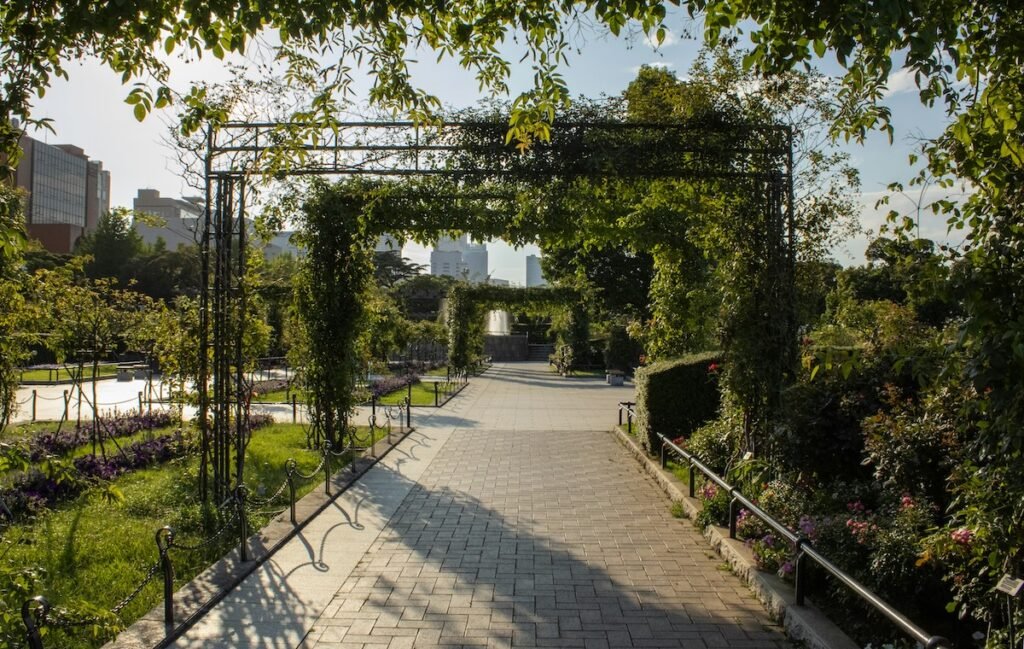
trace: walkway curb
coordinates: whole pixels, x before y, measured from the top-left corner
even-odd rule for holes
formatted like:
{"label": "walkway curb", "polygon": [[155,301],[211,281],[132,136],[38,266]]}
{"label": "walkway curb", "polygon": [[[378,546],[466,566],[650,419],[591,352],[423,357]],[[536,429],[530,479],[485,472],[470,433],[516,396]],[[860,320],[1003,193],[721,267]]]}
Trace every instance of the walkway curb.
{"label": "walkway curb", "polygon": [[[299,521],[293,526],[290,521],[288,508],[271,519],[266,526],[247,538],[251,560],[240,562],[238,545],[174,592],[175,624],[169,629],[163,622],[163,600],[104,645],[101,649],[158,649],[169,646],[199,621],[214,607],[317,517],[410,435],[417,431],[416,426],[399,433],[390,444],[386,437],[375,443],[371,455],[363,455],[331,475],[332,494],[328,496],[318,487],[295,502]],[[351,466],[358,466],[354,473]]]}
{"label": "walkway curb", "polygon": [[[803,644],[807,649],[858,649],[858,645],[844,633],[818,609],[812,606],[796,606],[793,589],[778,577],[758,570],[751,554],[742,541],[729,538],[727,529],[710,525],[703,530],[703,534],[713,549],[729,564],[731,571],[741,579],[750,588],[772,618],[783,626],[788,637]],[[645,472],[649,474],[674,503],[680,504],[689,520],[694,521],[702,508],[700,501],[686,495],[686,489],[675,476],[662,469],[658,462],[650,458],[628,434],[616,427],[613,431],[618,440],[637,460]]]}

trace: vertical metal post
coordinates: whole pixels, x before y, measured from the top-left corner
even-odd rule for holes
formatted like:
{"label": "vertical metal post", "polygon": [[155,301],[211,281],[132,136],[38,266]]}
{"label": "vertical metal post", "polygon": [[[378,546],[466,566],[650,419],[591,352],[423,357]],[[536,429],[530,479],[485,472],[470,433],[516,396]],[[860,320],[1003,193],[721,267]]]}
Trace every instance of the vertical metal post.
{"label": "vertical metal post", "polygon": [[237,214],[238,230],[237,273],[236,287],[239,303],[237,311],[238,315],[234,333],[235,337],[235,407],[235,479],[237,484],[244,484],[243,480],[248,414],[244,407],[246,400],[245,393],[243,346],[247,306],[246,265],[247,227],[245,221],[245,176],[238,183],[238,210]]}
{"label": "vertical metal post", "polygon": [[622,426],[623,422],[622,418],[623,414],[623,406],[620,404],[618,411],[618,426]]}
{"label": "vertical metal post", "polygon": [[297,422],[297,395],[292,393],[292,414],[293,424]]}
{"label": "vertical metal post", "polygon": [[729,538],[734,539],[736,538],[737,530],[737,500],[734,496],[730,501],[729,506]]}
{"label": "vertical metal post", "polygon": [[627,430],[630,435],[634,434],[633,433],[633,429],[632,425],[633,421],[633,417],[632,410],[627,410]]}
{"label": "vertical metal post", "polygon": [[174,575],[173,566],[169,554],[169,550],[174,538],[174,531],[169,525],[157,530],[155,536],[163,578],[164,610],[164,622],[166,627],[171,628],[174,623],[173,600],[173,583]]}
{"label": "vertical metal post", "polygon": [[249,561],[247,540],[248,534],[248,528],[245,510],[246,488],[244,484],[241,484],[236,487],[235,493],[238,512],[240,533],[240,560],[244,562]]}
{"label": "vertical metal post", "polygon": [[139,405],[138,411],[140,415],[143,413],[143,392],[139,390],[138,395],[138,407]]}
{"label": "vertical metal post", "polygon": [[406,427],[407,429],[411,428],[411,401],[407,396],[406,401]]}
{"label": "vertical metal post", "polygon": [[407,385],[407,399],[408,403],[411,403],[412,393],[412,384],[410,381]]}
{"label": "vertical metal post", "polygon": [[376,410],[377,398],[376,394],[371,394],[371,417],[375,418],[376,414]]}
{"label": "vertical metal post", "polygon": [[296,461],[290,457],[286,462],[286,475],[289,492],[290,514],[290,520],[293,525],[297,524],[296,519],[296,493],[294,477],[297,465]]}
{"label": "vertical metal post", "polygon": [[798,548],[798,553],[796,558],[795,573],[795,596],[796,604],[800,606],[804,605],[806,593],[806,578],[807,566],[806,555],[802,550]]}
{"label": "vertical metal post", "polygon": [[[44,649],[40,633],[40,625],[45,623],[47,615],[50,609],[50,605],[46,598],[42,596],[36,596],[24,602],[21,608],[21,617],[26,630],[25,639],[27,643],[28,649]],[[32,610],[32,603],[38,604],[35,611]]]}
{"label": "vertical metal post", "polygon": [[662,439],[660,453],[661,469],[667,469],[667,446],[666,442]]}
{"label": "vertical metal post", "polygon": [[34,389],[32,392],[32,396],[31,421],[36,421],[37,413],[37,390]]}
{"label": "vertical metal post", "polygon": [[323,444],[325,483],[325,494],[330,496],[330,486],[331,470],[330,466],[331,458],[331,450],[332,446],[329,440],[325,440]]}
{"label": "vertical metal post", "polygon": [[688,462],[689,494],[690,499],[695,497],[695,475],[694,468],[692,460]]}
{"label": "vertical metal post", "polygon": [[69,406],[70,398],[68,390],[63,390],[64,410],[64,420],[69,420]]}
{"label": "vertical metal post", "polygon": [[435,407],[439,407],[439,402],[438,385],[436,381],[434,384],[434,402]]}
{"label": "vertical metal post", "polygon": [[210,289],[209,258],[211,211],[213,198],[212,183],[212,164],[214,137],[212,124],[207,126],[205,165],[205,199],[200,247],[200,254],[202,285],[200,296],[199,319],[199,371],[197,379],[197,389],[199,400],[199,410],[198,415],[201,437],[201,458],[199,472],[200,490],[203,503],[208,501],[208,483],[210,452],[209,401],[209,293]]}

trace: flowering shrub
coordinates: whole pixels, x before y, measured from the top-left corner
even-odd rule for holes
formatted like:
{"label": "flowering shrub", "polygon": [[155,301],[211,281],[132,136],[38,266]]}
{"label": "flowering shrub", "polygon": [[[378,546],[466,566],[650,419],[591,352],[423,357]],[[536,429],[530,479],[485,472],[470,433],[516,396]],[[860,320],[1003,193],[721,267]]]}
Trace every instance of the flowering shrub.
{"label": "flowering shrub", "polygon": [[252,386],[252,393],[256,396],[289,389],[291,386],[291,381],[283,379],[271,379],[254,382]]}
{"label": "flowering shrub", "polygon": [[703,528],[709,525],[728,525],[729,503],[729,494],[712,483],[706,483],[699,490],[697,494],[704,506],[695,521],[698,527]]}
{"label": "flowering shrub", "polygon": [[[92,438],[91,424],[87,426],[75,427],[65,431],[45,432],[37,435],[28,442],[31,460],[37,462],[47,456],[59,456],[64,455],[90,442]],[[100,426],[103,437],[107,439],[128,437],[141,432],[169,426],[173,424],[173,415],[167,411],[138,414],[133,412],[101,420]]]}
{"label": "flowering shrub", "polygon": [[415,375],[406,375],[404,376],[392,376],[372,382],[369,387],[372,397],[379,398],[383,396],[412,384],[420,383],[420,377]]}

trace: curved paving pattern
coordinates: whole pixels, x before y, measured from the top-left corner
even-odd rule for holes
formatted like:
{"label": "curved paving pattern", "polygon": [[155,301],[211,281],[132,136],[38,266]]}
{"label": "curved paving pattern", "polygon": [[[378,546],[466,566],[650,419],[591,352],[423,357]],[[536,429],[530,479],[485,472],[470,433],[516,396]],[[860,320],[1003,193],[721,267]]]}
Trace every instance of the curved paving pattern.
{"label": "curved paving pattern", "polygon": [[616,402],[632,397],[632,388],[612,388],[597,380],[564,379],[551,375],[541,363],[496,366],[442,410],[414,412],[418,430],[176,643],[176,647],[280,647],[373,649],[413,647],[554,647],[777,648],[790,646],[746,588],[726,570],[691,524],[670,517],[668,500],[607,431],[616,418]]}

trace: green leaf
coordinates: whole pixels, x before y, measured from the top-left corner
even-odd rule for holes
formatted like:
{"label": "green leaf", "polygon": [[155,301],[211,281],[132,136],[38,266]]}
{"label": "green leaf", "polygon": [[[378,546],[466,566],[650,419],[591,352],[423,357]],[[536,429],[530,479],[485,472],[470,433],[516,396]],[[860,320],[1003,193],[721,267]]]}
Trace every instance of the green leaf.
{"label": "green leaf", "polygon": [[144,121],[147,114],[147,110],[145,106],[141,103],[136,103],[133,111],[135,119],[140,122]]}

